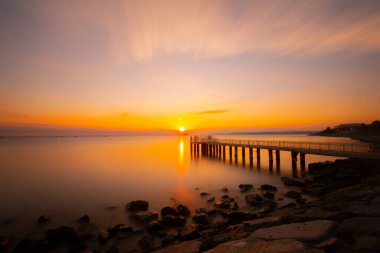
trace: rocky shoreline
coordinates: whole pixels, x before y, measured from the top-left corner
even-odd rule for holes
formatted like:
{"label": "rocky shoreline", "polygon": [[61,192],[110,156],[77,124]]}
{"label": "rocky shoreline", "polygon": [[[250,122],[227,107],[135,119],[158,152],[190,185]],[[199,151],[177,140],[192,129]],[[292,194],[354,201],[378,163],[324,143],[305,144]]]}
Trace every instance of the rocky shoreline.
{"label": "rocky shoreline", "polygon": [[[307,175],[303,178],[282,177],[283,183],[295,189],[284,193],[279,192],[275,186],[266,184],[260,185],[242,184],[237,186],[249,208],[240,208],[234,197],[230,196],[227,188],[222,188],[219,196],[213,196],[203,191],[199,196],[209,203],[213,203],[214,208],[200,208],[192,211],[186,206],[181,204],[163,207],[160,212],[150,211],[148,202],[143,200],[132,201],[125,206],[125,211],[139,226],[119,224],[109,228],[100,228],[91,223],[90,217],[86,215],[79,218],[77,227],[63,226],[47,230],[44,238],[36,238],[22,239],[13,246],[14,237],[10,235],[0,235],[0,252],[28,253],[67,252],[98,252],[113,253],[122,252],[191,253],[206,252],[210,253],[279,252],[307,252],[311,253],[334,252],[380,252],[380,162],[348,159],[331,162],[310,164]],[[40,224],[49,223],[50,217],[44,214],[36,221]]]}

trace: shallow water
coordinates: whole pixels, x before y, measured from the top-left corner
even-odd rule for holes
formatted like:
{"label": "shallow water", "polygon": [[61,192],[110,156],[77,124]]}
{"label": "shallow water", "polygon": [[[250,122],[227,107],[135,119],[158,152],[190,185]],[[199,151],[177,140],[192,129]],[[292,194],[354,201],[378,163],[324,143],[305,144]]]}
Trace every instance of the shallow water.
{"label": "shallow water", "polygon": [[[280,175],[293,175],[289,152],[281,152],[281,164],[270,169],[267,152],[262,151],[260,169],[255,161],[253,167],[243,166],[241,161],[230,163],[228,155],[225,161],[203,157],[194,157],[190,152],[189,136],[157,137],[77,137],[55,138],[51,137],[39,138],[0,138],[0,223],[0,233],[4,234],[23,233],[23,235],[37,235],[43,231],[35,227],[36,219],[42,214],[50,214],[53,218],[51,226],[70,223],[84,214],[88,214],[94,223],[105,227],[129,221],[124,209],[125,204],[132,200],[141,199],[148,200],[152,210],[158,210],[165,205],[172,205],[178,202],[188,205],[192,208],[206,206],[206,201],[198,195],[203,191],[222,196],[220,189],[225,186],[231,190],[230,195],[235,197],[242,203],[243,196],[238,194],[238,185],[242,183],[251,183],[256,186],[266,183],[278,186],[282,192],[286,190],[280,179]],[[303,135],[245,135],[243,136],[219,136],[223,138],[282,140],[295,140],[341,142],[347,142],[352,140],[341,138],[314,137]],[[320,161],[335,160],[337,157],[306,155],[307,163]],[[107,207],[117,207],[111,210],[106,210]],[[297,175],[302,176],[301,172],[297,170]]]}

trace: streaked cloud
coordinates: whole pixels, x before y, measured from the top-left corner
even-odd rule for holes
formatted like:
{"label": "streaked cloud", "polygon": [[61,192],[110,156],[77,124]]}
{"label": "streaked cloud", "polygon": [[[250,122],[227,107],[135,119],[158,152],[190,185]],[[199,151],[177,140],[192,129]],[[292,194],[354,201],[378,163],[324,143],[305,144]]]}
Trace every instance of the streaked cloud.
{"label": "streaked cloud", "polygon": [[228,112],[231,110],[218,109],[216,110],[209,110],[205,111],[195,112],[190,113],[190,114],[201,115],[219,114],[223,114]]}

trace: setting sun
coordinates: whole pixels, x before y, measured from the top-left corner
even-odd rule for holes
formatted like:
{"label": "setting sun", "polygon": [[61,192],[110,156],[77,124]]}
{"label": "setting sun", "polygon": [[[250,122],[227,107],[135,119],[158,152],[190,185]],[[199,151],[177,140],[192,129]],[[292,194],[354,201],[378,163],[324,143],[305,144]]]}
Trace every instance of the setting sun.
{"label": "setting sun", "polygon": [[180,126],[179,129],[179,130],[182,134],[185,130],[185,127],[184,126]]}

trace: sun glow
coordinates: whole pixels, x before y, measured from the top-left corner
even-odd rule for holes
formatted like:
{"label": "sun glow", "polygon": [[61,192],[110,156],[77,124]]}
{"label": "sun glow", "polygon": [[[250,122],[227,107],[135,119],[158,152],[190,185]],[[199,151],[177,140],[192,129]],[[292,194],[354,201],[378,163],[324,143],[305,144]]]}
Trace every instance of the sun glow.
{"label": "sun glow", "polygon": [[182,134],[185,130],[185,127],[184,126],[180,126],[179,129],[179,130]]}

